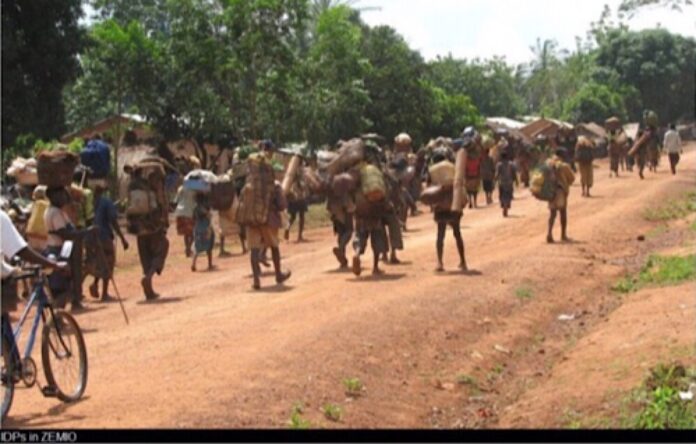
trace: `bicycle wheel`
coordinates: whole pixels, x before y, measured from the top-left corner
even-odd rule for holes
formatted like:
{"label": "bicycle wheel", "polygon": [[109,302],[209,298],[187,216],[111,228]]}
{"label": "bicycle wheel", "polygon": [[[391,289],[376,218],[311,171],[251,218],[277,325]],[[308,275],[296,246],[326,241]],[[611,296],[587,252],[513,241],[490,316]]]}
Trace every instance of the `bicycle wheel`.
{"label": "bicycle wheel", "polygon": [[74,402],[81,398],[86,388],[87,380],[87,368],[88,370],[86,347],[82,333],[75,319],[67,313],[59,311],[54,313],[53,317],[44,325],[42,337],[42,361],[46,378],[49,384],[57,389],[57,397],[64,402]]}
{"label": "bicycle wheel", "polygon": [[1,343],[2,351],[2,366],[0,370],[0,376],[2,388],[2,392],[1,394],[2,398],[1,415],[2,420],[5,419],[9,411],[13,400],[14,388],[13,368],[11,356],[11,349],[7,340],[3,334]]}

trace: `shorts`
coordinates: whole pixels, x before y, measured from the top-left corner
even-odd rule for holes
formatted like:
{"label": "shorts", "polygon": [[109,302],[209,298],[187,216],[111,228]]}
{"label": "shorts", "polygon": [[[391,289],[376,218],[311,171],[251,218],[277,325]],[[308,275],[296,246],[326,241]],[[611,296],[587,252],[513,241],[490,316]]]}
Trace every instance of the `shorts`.
{"label": "shorts", "polygon": [[500,203],[502,208],[511,208],[511,203],[514,198],[514,187],[510,185],[511,186],[499,186],[499,197]]}
{"label": "shorts", "polygon": [[250,249],[278,248],[279,242],[278,229],[269,227],[267,224],[262,226],[246,226],[246,232],[248,245]]}
{"label": "shorts", "polygon": [[568,194],[564,190],[559,188],[556,193],[555,198],[549,202],[549,209],[554,210],[563,210],[567,208]]}
{"label": "shorts", "polygon": [[187,217],[180,216],[176,218],[176,224],[177,234],[181,236],[192,236],[194,229],[194,219]]}
{"label": "shorts", "polygon": [[360,254],[364,254],[366,250],[368,238],[369,238],[371,247],[375,255],[379,255],[388,252],[386,234],[384,228],[379,229],[358,231],[354,239],[353,244],[354,250]]}
{"label": "shorts", "polygon": [[483,188],[486,193],[492,193],[494,190],[494,182],[491,178],[491,180],[484,179],[482,182],[483,184]]}
{"label": "shorts", "polygon": [[308,211],[308,206],[306,200],[301,200],[299,201],[294,201],[288,202],[288,205],[287,210],[290,215]]}
{"label": "shorts", "polygon": [[455,212],[448,210],[435,210],[434,214],[434,218],[436,223],[457,224],[457,226],[460,222],[463,214],[462,212]]}

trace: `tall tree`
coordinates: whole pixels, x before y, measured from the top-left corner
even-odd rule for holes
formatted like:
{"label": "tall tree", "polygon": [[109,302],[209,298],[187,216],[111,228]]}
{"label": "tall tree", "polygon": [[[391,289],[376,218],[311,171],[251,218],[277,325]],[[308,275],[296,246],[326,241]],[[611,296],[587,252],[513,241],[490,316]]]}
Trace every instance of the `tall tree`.
{"label": "tall tree", "polygon": [[423,140],[428,118],[429,109],[425,107],[430,92],[421,81],[427,73],[427,66],[419,53],[410,49],[405,41],[394,29],[387,26],[380,26],[373,28],[366,28],[363,32],[362,54],[369,60],[371,67],[365,79],[365,86],[370,95],[371,105],[368,107],[366,117],[372,122],[371,131],[378,132],[388,137],[392,137],[406,130],[417,140]]}
{"label": "tall tree", "polygon": [[430,72],[429,77],[433,83],[449,94],[461,94],[469,96],[484,115],[491,116],[514,116],[523,111],[523,103],[522,98],[516,89],[515,69],[506,63],[504,59],[496,57],[488,60],[475,59],[470,61],[455,59],[450,56],[444,58],[440,58],[430,63]]}
{"label": "tall tree", "polygon": [[[621,83],[633,86],[639,92],[642,105],[658,112],[662,120],[671,121],[681,118],[693,118],[693,102],[695,94],[693,76],[696,71],[696,40],[671,33],[662,29],[634,32],[612,29],[601,43],[597,51],[597,64],[610,71],[616,72]],[[630,108],[628,113],[633,120],[641,117],[642,109]]]}
{"label": "tall tree", "polygon": [[33,133],[42,138],[56,138],[65,131],[62,92],[63,86],[78,75],[76,56],[82,47],[83,33],[77,22],[82,15],[81,0],[36,0],[30,1],[2,0],[2,54],[3,60],[2,83],[2,147],[11,146],[19,135]]}
{"label": "tall tree", "polygon": [[365,87],[364,78],[369,74],[371,67],[368,60],[361,55],[361,29],[351,21],[352,10],[345,6],[338,6],[327,10],[319,17],[314,34],[315,40],[310,52],[306,70],[306,93],[303,98],[302,115],[301,120],[306,123],[305,133],[310,144],[315,147],[344,138],[354,137],[370,126],[370,121],[365,118],[370,101],[369,94]]}

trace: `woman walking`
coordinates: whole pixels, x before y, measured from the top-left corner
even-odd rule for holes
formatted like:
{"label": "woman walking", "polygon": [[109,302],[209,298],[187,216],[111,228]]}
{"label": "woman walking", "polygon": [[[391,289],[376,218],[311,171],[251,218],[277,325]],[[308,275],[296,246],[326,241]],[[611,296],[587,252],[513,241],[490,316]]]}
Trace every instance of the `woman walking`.
{"label": "woman walking", "polygon": [[196,272],[196,262],[199,254],[205,252],[208,258],[208,272],[214,269],[212,261],[212,253],[215,237],[211,222],[211,212],[207,195],[199,192],[196,196],[196,207],[194,210],[194,244],[195,250],[193,256],[192,271]]}

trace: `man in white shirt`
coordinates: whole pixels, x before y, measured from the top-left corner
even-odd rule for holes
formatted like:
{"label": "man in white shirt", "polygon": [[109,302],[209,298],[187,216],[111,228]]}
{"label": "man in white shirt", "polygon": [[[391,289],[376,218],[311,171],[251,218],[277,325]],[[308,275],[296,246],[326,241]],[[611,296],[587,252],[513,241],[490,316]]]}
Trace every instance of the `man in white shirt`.
{"label": "man in white shirt", "polygon": [[6,313],[16,310],[17,301],[16,292],[16,283],[11,278],[14,268],[5,261],[15,256],[19,256],[23,260],[41,265],[45,267],[67,271],[68,268],[66,264],[59,264],[45,258],[28,246],[26,242],[19,233],[6,213],[0,209],[0,254],[2,262],[2,314],[4,318]]}
{"label": "man in white shirt", "polygon": [[678,132],[676,130],[676,124],[671,124],[669,129],[665,135],[663,145],[669,157],[672,174],[676,175],[676,167],[680,160],[680,154],[683,154],[682,142]]}

